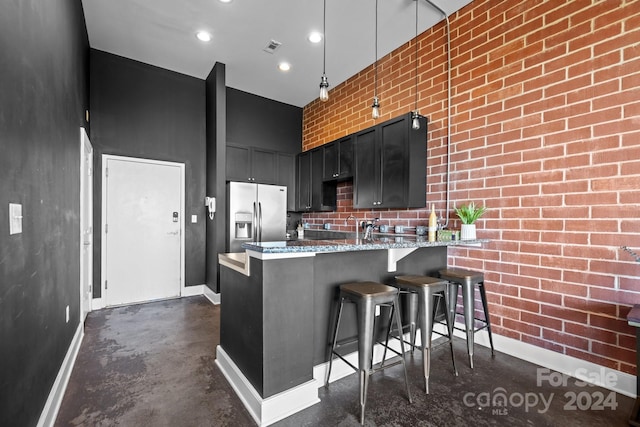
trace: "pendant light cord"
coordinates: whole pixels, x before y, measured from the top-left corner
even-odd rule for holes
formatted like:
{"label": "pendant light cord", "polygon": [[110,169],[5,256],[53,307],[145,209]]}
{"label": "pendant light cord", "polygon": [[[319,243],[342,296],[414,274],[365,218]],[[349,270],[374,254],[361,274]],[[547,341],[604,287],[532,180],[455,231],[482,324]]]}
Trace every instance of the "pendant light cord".
{"label": "pendant light cord", "polygon": [[324,0],[323,7],[323,76],[326,75],[326,0]]}
{"label": "pendant light cord", "polygon": [[415,17],[416,15],[415,24],[415,37],[414,41],[415,45],[415,102],[414,109],[417,115],[418,107],[418,4],[418,0],[415,0],[416,6]]}
{"label": "pendant light cord", "polygon": [[374,82],[374,97],[377,97],[378,72],[378,0],[376,0],[375,5],[375,59]]}

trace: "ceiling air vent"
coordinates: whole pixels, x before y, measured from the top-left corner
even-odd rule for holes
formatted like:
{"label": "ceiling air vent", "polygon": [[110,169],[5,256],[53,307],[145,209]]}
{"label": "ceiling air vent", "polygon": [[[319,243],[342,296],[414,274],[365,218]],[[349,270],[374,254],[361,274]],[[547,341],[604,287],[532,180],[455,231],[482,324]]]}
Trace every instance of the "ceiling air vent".
{"label": "ceiling air vent", "polygon": [[271,54],[275,52],[275,51],[283,44],[279,42],[274,40],[270,40],[264,48],[263,50],[266,52]]}

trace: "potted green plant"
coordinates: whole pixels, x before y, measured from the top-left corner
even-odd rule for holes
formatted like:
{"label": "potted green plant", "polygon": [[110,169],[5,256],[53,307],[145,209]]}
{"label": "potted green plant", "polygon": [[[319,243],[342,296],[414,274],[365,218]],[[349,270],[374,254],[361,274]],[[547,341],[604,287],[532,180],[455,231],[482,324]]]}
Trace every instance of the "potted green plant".
{"label": "potted green plant", "polygon": [[480,205],[476,206],[475,202],[469,202],[471,203],[454,208],[455,212],[462,222],[461,231],[461,239],[464,240],[476,239],[476,228],[475,221],[481,217],[486,212],[487,208]]}

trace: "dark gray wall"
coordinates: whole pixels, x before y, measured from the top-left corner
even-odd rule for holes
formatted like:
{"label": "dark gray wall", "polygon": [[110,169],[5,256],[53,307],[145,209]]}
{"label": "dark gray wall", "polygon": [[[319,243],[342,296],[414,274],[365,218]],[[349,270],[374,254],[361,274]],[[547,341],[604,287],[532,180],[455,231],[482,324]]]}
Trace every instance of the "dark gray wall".
{"label": "dark gray wall", "polygon": [[224,252],[225,244],[225,226],[227,219],[225,194],[226,190],[225,182],[226,170],[226,146],[225,141],[227,129],[227,118],[226,99],[227,95],[226,80],[226,65],[221,63],[216,63],[206,80],[206,156],[207,160],[206,183],[207,196],[216,197],[217,201],[217,212],[213,220],[207,220],[206,235],[206,285],[215,292],[219,293],[219,273],[217,256],[218,252]]}
{"label": "dark gray wall", "polygon": [[[88,105],[88,39],[80,1],[56,0],[15,0],[0,2],[0,312],[0,426],[35,426],[79,322],[80,287],[79,282],[80,233],[79,228],[80,128],[85,125],[84,112]],[[8,235],[8,206],[10,202],[23,204],[23,234]],[[70,321],[65,323],[65,308],[70,306]]]}
{"label": "dark gray wall", "polygon": [[[242,146],[254,146],[286,153],[297,154],[301,152],[302,144],[302,125],[303,109],[298,107],[283,103],[231,88],[227,88],[226,106],[227,122],[227,129],[226,142]],[[300,221],[301,217],[299,213],[289,212],[287,218],[287,229],[295,228],[295,224]],[[288,190],[289,204],[290,209],[295,209],[295,187]],[[224,250],[224,241],[220,249]]]}
{"label": "dark gray wall", "polygon": [[296,154],[301,151],[302,141],[302,108],[279,102],[231,88],[227,88],[226,104],[227,124],[226,142],[247,146],[255,146],[282,152]]}
{"label": "dark gray wall", "polygon": [[[184,163],[186,171],[185,240],[185,281],[187,286],[203,284],[205,280],[205,208],[204,204],[206,164],[205,157],[205,81],[100,51],[91,49],[90,57],[91,127],[91,141],[94,147],[96,171],[102,171],[101,154],[118,155]],[[95,173],[94,184],[94,297],[100,297],[101,195],[101,173]],[[193,225],[190,220],[192,214],[197,214],[199,221]]]}

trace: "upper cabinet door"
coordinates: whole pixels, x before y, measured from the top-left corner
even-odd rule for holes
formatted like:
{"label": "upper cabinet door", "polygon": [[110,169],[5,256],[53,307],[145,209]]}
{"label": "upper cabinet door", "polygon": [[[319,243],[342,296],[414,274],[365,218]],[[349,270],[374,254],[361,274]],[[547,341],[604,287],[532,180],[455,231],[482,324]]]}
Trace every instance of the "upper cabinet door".
{"label": "upper cabinet door", "polygon": [[379,164],[376,153],[377,148],[376,139],[376,128],[374,127],[360,132],[354,135],[355,161],[353,204],[355,208],[369,208],[377,206],[379,183]]}
{"label": "upper cabinet door", "polygon": [[424,207],[426,203],[426,138],[427,126],[426,119],[421,119],[421,127],[418,131],[411,128],[411,116],[409,114],[385,122],[358,133],[354,137],[355,166],[353,195],[355,208],[397,208]]}
{"label": "upper cabinet door", "polygon": [[350,135],[343,138],[325,145],[322,147],[324,151],[324,169],[323,178],[325,181],[338,180],[345,180],[353,177],[353,137]]}
{"label": "upper cabinet door", "polygon": [[231,181],[250,182],[268,184],[275,184],[277,181],[277,152],[260,148],[243,146],[228,144],[226,157],[227,161],[227,180]]}
{"label": "upper cabinet door", "polygon": [[377,207],[402,207],[406,206],[408,185],[408,168],[407,166],[410,154],[409,149],[409,142],[407,136],[407,123],[403,119],[382,123],[378,129],[379,137],[380,173],[378,179],[379,185]]}
{"label": "upper cabinet door", "polygon": [[311,211],[332,211],[336,209],[337,198],[336,185],[336,181],[326,183],[323,179],[324,150],[320,147],[315,149],[298,154],[297,159],[298,168],[297,171],[297,210],[302,212]]}
{"label": "upper cabinet door", "polygon": [[307,211],[311,209],[311,153],[309,151],[301,153],[297,157],[297,178],[296,187],[297,195],[296,199],[297,211]]}
{"label": "upper cabinet door", "polygon": [[353,135],[346,136],[348,137],[343,138],[338,141],[339,152],[338,159],[339,163],[338,172],[338,179],[345,179],[353,177],[353,160],[354,156],[353,139]]}
{"label": "upper cabinet door", "polygon": [[226,150],[226,156],[227,180],[232,181],[250,182],[250,148],[241,146],[231,145],[227,145]]}
{"label": "upper cabinet door", "polygon": [[287,188],[287,211],[296,211],[296,198],[295,155],[287,153],[277,153],[277,179],[276,184],[286,186]]}
{"label": "upper cabinet door", "polygon": [[277,181],[277,173],[276,169],[277,155],[275,151],[261,149],[253,147],[251,151],[251,177],[253,182],[268,184],[275,184]]}
{"label": "upper cabinet door", "polygon": [[326,144],[322,147],[324,155],[324,167],[323,180],[330,180],[337,179],[339,171],[339,153],[337,141],[332,143]]}

